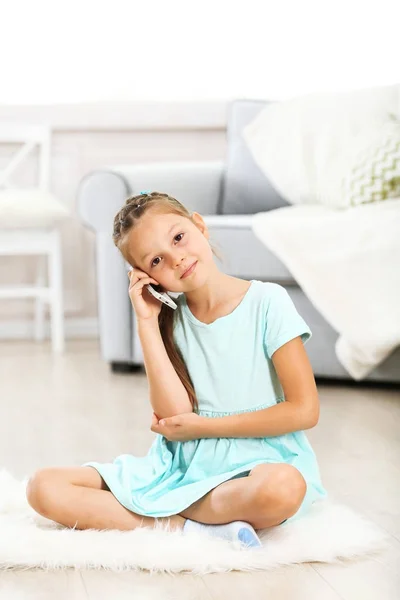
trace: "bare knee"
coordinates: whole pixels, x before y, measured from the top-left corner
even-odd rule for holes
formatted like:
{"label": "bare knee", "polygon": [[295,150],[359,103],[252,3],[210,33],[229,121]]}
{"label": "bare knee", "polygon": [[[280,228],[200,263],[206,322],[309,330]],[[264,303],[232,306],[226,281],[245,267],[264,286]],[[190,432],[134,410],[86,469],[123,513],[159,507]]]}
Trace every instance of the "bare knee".
{"label": "bare knee", "polygon": [[52,492],[59,483],[60,475],[60,471],[56,468],[46,468],[36,471],[34,474],[28,481],[26,489],[26,495],[28,502],[33,509],[40,514],[46,517],[50,517],[51,512]]}
{"label": "bare knee", "polygon": [[[305,496],[307,488],[306,482],[301,474],[295,467],[285,464],[280,465],[267,465],[267,467],[275,467],[265,470],[265,477],[260,477],[255,490],[255,499],[261,511],[271,515],[271,508],[274,507],[278,513],[285,519],[295,514],[299,508]],[[258,467],[264,467],[263,464]]]}

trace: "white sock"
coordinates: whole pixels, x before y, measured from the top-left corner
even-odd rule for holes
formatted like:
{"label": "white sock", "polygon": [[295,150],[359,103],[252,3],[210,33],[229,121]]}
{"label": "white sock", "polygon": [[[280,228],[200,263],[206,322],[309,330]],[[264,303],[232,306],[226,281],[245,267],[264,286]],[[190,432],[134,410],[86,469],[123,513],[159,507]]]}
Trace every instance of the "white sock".
{"label": "white sock", "polygon": [[254,529],[249,523],[242,521],[236,521],[222,525],[211,525],[201,523],[187,519],[182,530],[187,533],[192,531],[197,532],[206,532],[213,536],[225,539],[231,541],[240,541],[244,546],[251,547],[261,547],[262,545]]}

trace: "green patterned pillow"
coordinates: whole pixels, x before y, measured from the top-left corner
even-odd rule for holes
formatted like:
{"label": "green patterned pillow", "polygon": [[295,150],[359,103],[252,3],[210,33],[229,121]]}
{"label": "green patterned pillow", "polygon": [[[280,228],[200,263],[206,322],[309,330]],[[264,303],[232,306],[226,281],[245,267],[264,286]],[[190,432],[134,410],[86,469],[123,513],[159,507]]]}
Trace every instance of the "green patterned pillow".
{"label": "green patterned pillow", "polygon": [[383,201],[400,195],[400,123],[394,119],[373,132],[364,136],[361,146],[353,155],[350,168],[342,183],[343,197],[345,206],[356,206],[360,204]]}

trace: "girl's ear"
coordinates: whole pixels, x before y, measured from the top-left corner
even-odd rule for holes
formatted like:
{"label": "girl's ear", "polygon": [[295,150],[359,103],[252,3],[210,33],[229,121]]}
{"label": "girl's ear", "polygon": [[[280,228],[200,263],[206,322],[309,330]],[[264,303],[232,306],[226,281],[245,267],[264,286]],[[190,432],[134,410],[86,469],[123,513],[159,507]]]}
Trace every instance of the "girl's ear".
{"label": "girl's ear", "polygon": [[203,234],[208,240],[209,237],[209,233],[206,225],[203,218],[199,213],[195,212],[193,212],[191,218],[192,216],[192,220],[195,225]]}

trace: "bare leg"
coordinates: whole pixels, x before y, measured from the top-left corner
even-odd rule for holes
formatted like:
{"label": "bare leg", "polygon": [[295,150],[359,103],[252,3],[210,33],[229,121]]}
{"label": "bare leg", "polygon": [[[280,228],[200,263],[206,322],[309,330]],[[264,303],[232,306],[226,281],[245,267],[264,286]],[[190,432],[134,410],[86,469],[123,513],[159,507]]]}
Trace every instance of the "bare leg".
{"label": "bare leg", "polygon": [[103,480],[96,470],[90,467],[44,469],[36,473],[28,483],[27,492],[28,503],[40,514],[61,524],[79,529],[108,529],[131,530],[137,527],[153,527],[156,522],[166,524],[172,529],[182,529],[186,518],[207,524],[223,524],[238,520],[246,521],[256,529],[260,529],[276,525],[296,513],[305,495],[306,487],[304,479],[298,471],[289,465],[281,464],[270,465],[264,464],[254,468],[249,477],[225,482],[197,501],[178,515],[157,519],[138,515],[124,508],[106,487]]}
{"label": "bare leg", "polygon": [[298,470],[290,465],[284,464],[263,464],[255,467],[248,477],[228,481],[220,485],[179,514],[183,517],[206,524],[221,524],[239,520],[248,522],[256,529],[261,529],[277,525],[297,512],[306,493],[306,482]]}
{"label": "bare leg", "polygon": [[157,522],[167,525],[172,530],[182,528],[186,519],[178,515],[156,519],[135,514],[122,506],[108,489],[98,472],[93,467],[80,467],[74,468],[62,467],[44,469],[39,471],[29,480],[27,488],[27,498],[30,505],[40,514],[65,526],[80,529],[107,529],[130,530],[140,527],[154,527]]}

